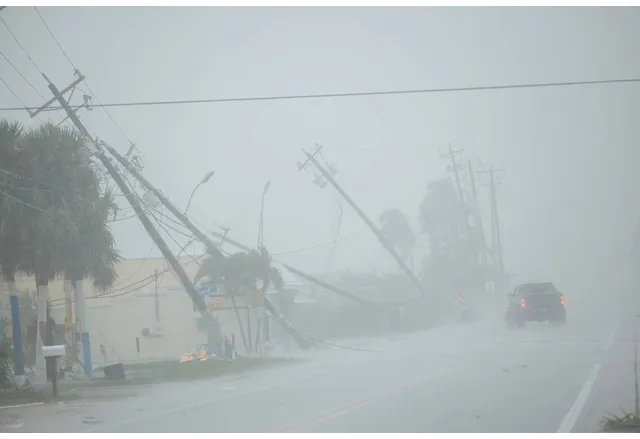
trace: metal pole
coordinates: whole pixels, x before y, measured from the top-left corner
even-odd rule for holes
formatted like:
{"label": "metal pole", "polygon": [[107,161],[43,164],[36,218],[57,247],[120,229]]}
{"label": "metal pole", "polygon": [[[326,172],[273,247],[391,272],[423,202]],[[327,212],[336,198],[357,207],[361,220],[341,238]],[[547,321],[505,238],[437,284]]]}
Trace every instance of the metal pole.
{"label": "metal pole", "polygon": [[83,286],[83,281],[76,281],[75,286],[76,312],[76,321],[79,325],[83,357],[83,365],[85,373],[88,377],[92,377],[92,360],[90,335],[88,327],[86,307],[86,301]]}
{"label": "metal pole", "polygon": [[22,331],[20,317],[19,301],[17,295],[11,295],[10,300],[12,323],[13,356],[15,376],[24,376],[24,357],[22,343]]}
{"label": "metal pole", "polygon": [[160,303],[159,299],[158,282],[159,274],[158,276],[158,272],[157,268],[154,272],[154,282],[155,292],[154,296],[155,302],[155,313],[156,323],[159,324],[160,322]]}
{"label": "metal pole", "polygon": [[199,182],[193,190],[191,194],[186,207],[184,211],[184,214],[186,214],[189,208],[194,195],[197,189],[201,186],[202,182]]}

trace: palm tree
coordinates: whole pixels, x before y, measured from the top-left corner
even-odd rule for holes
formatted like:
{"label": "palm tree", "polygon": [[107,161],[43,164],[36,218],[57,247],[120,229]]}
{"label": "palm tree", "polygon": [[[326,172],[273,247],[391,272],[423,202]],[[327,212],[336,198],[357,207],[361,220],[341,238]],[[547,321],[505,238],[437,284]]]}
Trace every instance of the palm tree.
{"label": "palm tree", "polygon": [[0,166],[2,170],[0,174],[0,267],[4,281],[6,282],[11,293],[15,291],[15,276],[21,261],[22,240],[24,236],[24,228],[21,220],[27,207],[22,201],[22,196],[27,195],[25,182],[16,177],[21,174],[20,160],[18,148],[18,143],[23,131],[22,126],[16,122],[12,123],[5,120],[0,120]]}
{"label": "palm tree", "polygon": [[399,209],[390,209],[385,211],[380,215],[379,219],[382,225],[381,230],[382,235],[396,248],[405,262],[409,257],[417,239],[410,225],[407,217]]}
{"label": "palm tree", "polygon": [[225,258],[221,253],[211,254],[201,265],[193,281],[197,282],[205,277],[214,282],[223,285],[226,292],[232,304],[238,323],[244,347],[249,353],[250,347],[236,304],[236,296],[246,294],[257,289],[261,295],[265,294],[271,285],[281,292],[285,284],[279,270],[271,265],[272,259],[265,247],[261,247],[256,250],[232,254]]}
{"label": "palm tree", "polygon": [[[16,271],[35,275],[37,288],[46,291],[47,284],[58,275],[64,275],[66,279],[80,281],[88,276],[92,277],[95,288],[108,289],[116,279],[115,267],[120,258],[115,248],[113,235],[107,226],[108,214],[114,204],[112,194],[103,189],[97,170],[88,158],[85,138],[77,131],[48,124],[23,132],[17,125],[1,122],[0,127],[0,157],[3,166],[11,166],[11,175],[18,176],[19,186],[15,196],[8,192],[0,193],[0,251],[2,255],[2,267],[4,278],[11,282]],[[17,187],[18,183],[12,180],[12,187]]]}
{"label": "palm tree", "polygon": [[83,203],[78,208],[77,213],[72,219],[74,224],[66,231],[71,232],[64,239],[67,257],[63,260],[63,272],[66,280],[71,282],[75,289],[76,283],[89,277],[92,279],[94,288],[100,291],[105,291],[112,287],[117,279],[116,267],[121,258],[115,246],[114,236],[108,225],[108,217],[114,206],[113,195],[108,192],[97,194],[97,202]]}

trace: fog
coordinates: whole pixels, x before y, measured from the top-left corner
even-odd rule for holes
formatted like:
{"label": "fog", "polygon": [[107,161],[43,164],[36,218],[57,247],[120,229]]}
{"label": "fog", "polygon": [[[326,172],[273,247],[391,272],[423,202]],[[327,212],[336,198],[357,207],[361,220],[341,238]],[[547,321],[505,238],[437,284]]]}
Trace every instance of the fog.
{"label": "fog", "polygon": [[[285,424],[306,431],[558,431],[595,364],[609,364],[595,355],[604,343],[618,366],[626,361],[627,349],[609,349],[613,335],[634,333],[620,322],[633,312],[629,296],[633,284],[632,233],[640,218],[639,188],[640,87],[634,83],[477,91],[178,105],[115,106],[104,109],[81,110],[80,117],[96,135],[125,155],[132,141],[144,164],[143,174],[182,210],[202,176],[213,170],[216,174],[194,194],[188,216],[200,227],[220,233],[228,226],[230,237],[252,247],[257,240],[263,185],[272,182],[264,204],[264,242],[275,259],[307,272],[399,273],[398,265],[356,213],[331,187],[317,187],[311,167],[299,171],[298,164],[321,143],[323,160],[337,167],[336,180],[376,225],[383,210],[400,209],[417,235],[420,230],[420,205],[432,180],[453,177],[441,155],[450,147],[465,150],[456,158],[481,170],[502,168],[496,193],[506,271],[514,277],[488,302],[472,298],[476,320],[460,324],[456,311],[447,311],[443,326],[415,333],[339,339],[336,343],[377,352],[351,351],[334,347],[299,356],[314,360],[231,383],[214,381],[206,385],[217,395],[237,394],[224,403],[231,413],[243,409],[252,422],[234,414],[210,428],[198,423],[214,405],[195,404],[177,396],[176,384],[150,389],[139,398],[173,400],[157,410],[140,402],[148,415],[125,425],[105,419],[111,431],[281,431]],[[117,8],[39,8],[66,53],[89,82],[78,90],[110,103],[253,97],[508,85],[637,78],[640,71],[640,10],[634,8]],[[503,321],[503,296],[507,289],[529,280],[550,281],[567,297],[568,326],[554,329],[535,321],[522,331],[508,332]],[[0,13],[39,67],[61,89],[74,80],[73,70],[31,7],[9,7]],[[118,248],[125,258],[162,257],[136,218],[112,223]],[[47,83],[1,25],[0,48],[48,100]],[[0,74],[31,107],[44,102],[6,63],[0,63]],[[491,224],[489,178],[477,175],[479,205],[488,242]],[[363,396],[369,400],[349,422],[331,411]],[[616,406],[620,385],[614,368],[603,377],[614,397],[588,407]],[[423,232],[412,251],[416,268],[428,253],[429,238]],[[174,254],[191,239],[162,232]],[[507,411],[520,404],[540,418],[534,422]],[[1,117],[35,124],[24,111],[4,111]],[[319,411],[329,427],[294,422],[296,417],[310,419]],[[1,107],[21,106],[4,88],[0,87]],[[296,319],[302,330],[313,328],[317,337],[325,336],[305,317]],[[275,404],[262,387],[283,385]],[[121,218],[134,213],[120,196]],[[201,254],[206,249],[199,244],[187,247],[190,254]],[[536,400],[551,404],[545,412],[534,408]],[[462,410],[459,422],[443,407]],[[405,397],[395,396],[399,387],[413,390]],[[422,424],[414,406],[426,408]],[[56,124],[63,113],[45,113]],[[164,319],[183,319],[166,310]],[[591,428],[594,420],[582,421],[582,429]],[[496,391],[502,385],[523,390]],[[297,279],[283,269],[286,282]],[[180,390],[197,391],[191,382]],[[174,412],[188,417],[175,422]],[[168,422],[155,416],[166,411]],[[495,405],[482,405],[483,395]]]}

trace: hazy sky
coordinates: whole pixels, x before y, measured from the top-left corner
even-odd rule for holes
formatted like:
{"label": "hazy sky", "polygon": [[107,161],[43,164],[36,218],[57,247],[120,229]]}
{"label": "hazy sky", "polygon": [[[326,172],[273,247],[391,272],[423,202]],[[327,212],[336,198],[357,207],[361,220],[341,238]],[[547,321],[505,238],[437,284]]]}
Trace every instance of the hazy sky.
{"label": "hazy sky", "polygon": [[[252,246],[256,242],[261,192],[265,181],[272,180],[265,207],[265,242],[273,254],[325,243],[334,239],[338,212],[335,190],[314,187],[312,172],[299,172],[295,163],[303,159],[301,148],[312,150],[314,142],[325,145],[325,159],[339,166],[338,180],[375,221],[386,207],[404,210],[417,230],[418,207],[428,182],[446,174],[444,161],[437,156],[448,144],[466,149],[465,158],[506,169],[498,192],[507,268],[522,277],[566,278],[586,272],[623,246],[640,214],[637,170],[640,133],[640,84],[296,101],[231,103],[205,105],[114,108],[109,111],[140,150],[146,162],[144,175],[183,208],[191,191],[206,172],[213,169],[217,174],[197,192],[189,212],[195,221],[217,231],[220,223],[231,227],[231,237]],[[637,8],[383,8],[43,8],[41,12],[66,51],[102,102],[184,99],[467,86],[640,77],[640,14]],[[73,80],[73,71],[31,8],[9,7],[0,13],[39,66],[61,89]],[[330,268],[395,270],[393,263],[353,211],[345,203],[341,236],[358,235],[338,244]],[[126,257],[144,257],[153,245],[135,219],[114,224],[119,247]],[[48,98],[46,83],[1,25],[0,48]],[[100,137],[126,153],[128,142],[100,108],[81,116]],[[326,269],[330,247],[285,256],[281,259],[306,270],[320,271]],[[42,100],[0,59],[0,74],[30,106]],[[0,84],[1,107],[19,104]],[[24,112],[4,112],[3,117],[27,120]],[[480,187],[484,207],[488,207],[488,188]]]}

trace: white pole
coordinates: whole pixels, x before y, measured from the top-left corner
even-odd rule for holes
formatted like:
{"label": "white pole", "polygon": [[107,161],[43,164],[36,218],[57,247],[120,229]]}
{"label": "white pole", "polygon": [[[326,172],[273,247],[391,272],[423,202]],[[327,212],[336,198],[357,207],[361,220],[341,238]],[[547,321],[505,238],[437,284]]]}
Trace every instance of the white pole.
{"label": "white pole", "polygon": [[46,335],[46,311],[48,295],[48,285],[41,285],[37,287],[37,296],[36,305],[37,317],[36,348],[35,364],[36,368],[41,370],[45,368],[45,361],[43,353],[43,348]]}
{"label": "white pole", "polygon": [[77,330],[80,334],[83,354],[83,364],[86,376],[92,377],[91,347],[87,320],[86,305],[83,287],[83,281],[77,281],[75,290],[76,308],[76,320]]}
{"label": "white pole", "polygon": [[74,316],[73,307],[73,299],[74,291],[72,281],[68,280],[64,280],[65,310],[65,341],[68,347],[66,358],[66,369],[71,370],[73,366],[73,359],[74,355],[73,348],[76,346],[75,341]]}

